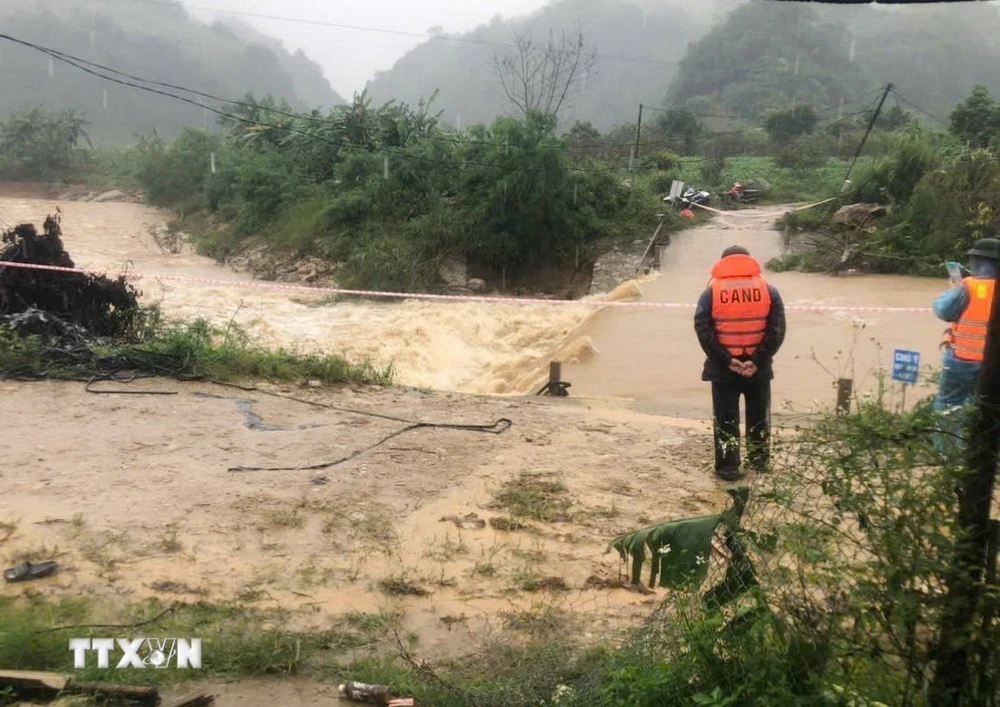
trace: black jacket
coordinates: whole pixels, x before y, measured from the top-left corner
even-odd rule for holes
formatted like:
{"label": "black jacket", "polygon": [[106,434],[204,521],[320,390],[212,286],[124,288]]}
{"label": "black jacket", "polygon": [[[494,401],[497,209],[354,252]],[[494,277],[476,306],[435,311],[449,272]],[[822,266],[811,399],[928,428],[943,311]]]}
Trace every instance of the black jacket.
{"label": "black jacket", "polygon": [[[727,349],[719,342],[712,316],[712,290],[709,286],[699,298],[694,319],[695,330],[702,348],[707,356],[701,380],[710,381],[721,381],[737,379],[738,375],[728,369],[733,357]],[[761,343],[750,357],[742,360],[751,360],[757,365],[758,371],[757,376],[765,376],[769,379],[773,378],[772,360],[784,341],[786,330],[784,306],[779,293],[773,286],[768,285],[771,302],[771,306],[767,321],[767,328]]]}

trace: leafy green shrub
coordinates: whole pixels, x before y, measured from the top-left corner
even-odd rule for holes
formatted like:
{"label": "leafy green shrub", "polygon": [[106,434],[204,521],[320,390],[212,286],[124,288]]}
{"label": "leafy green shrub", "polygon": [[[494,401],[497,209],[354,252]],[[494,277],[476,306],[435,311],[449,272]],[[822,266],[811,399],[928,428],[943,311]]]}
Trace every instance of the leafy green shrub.
{"label": "leafy green shrub", "polygon": [[262,231],[275,220],[285,203],[291,200],[296,188],[300,183],[296,179],[291,166],[282,156],[274,152],[268,150],[264,151],[242,153],[233,173],[232,194],[240,206],[235,222],[237,230],[242,234],[251,235]]}
{"label": "leafy green shrub", "polygon": [[951,259],[963,260],[965,251],[980,237],[995,237],[1000,231],[997,215],[1000,208],[1000,165],[991,151],[976,150],[963,154],[944,168],[926,172],[914,187],[908,203],[893,216],[888,226],[878,234],[878,245],[884,252],[909,258],[913,270],[928,274],[939,274],[941,263]]}
{"label": "leafy green shrub", "polygon": [[947,149],[941,141],[930,137],[918,128],[913,128],[895,137],[892,151],[869,168],[859,181],[854,193],[856,201],[895,204],[904,203],[909,199],[917,185],[924,175],[943,162]]}
{"label": "leafy green shrub", "polygon": [[797,137],[812,133],[818,121],[818,116],[813,108],[807,105],[802,105],[783,111],[779,111],[769,114],[765,120],[765,128],[773,141],[781,143],[787,142]]}
{"label": "leafy green shrub", "polygon": [[714,188],[722,186],[724,180],[725,160],[722,158],[706,158],[702,164],[699,174],[703,188]]}
{"label": "leafy green shrub", "polygon": [[251,378],[271,380],[301,380],[314,379],[329,382],[376,383],[385,384],[391,381],[393,371],[376,367],[367,362],[352,363],[337,355],[301,355],[286,351],[270,351],[254,343],[245,331],[231,323],[224,331],[200,319],[188,323],[162,322],[155,312],[143,312],[144,328],[127,339],[93,346],[91,350],[67,352],[39,337],[24,337],[0,327],[0,379],[44,378],[86,380],[127,371],[134,371],[185,378],[200,377],[216,380]]}
{"label": "leafy green shrub", "polygon": [[436,260],[418,243],[404,235],[378,234],[354,249],[338,270],[338,281],[347,288],[374,289],[385,291],[410,292],[420,291],[435,281],[437,274]]}
{"label": "leafy green shrub", "polygon": [[136,176],[138,181],[145,191],[150,202],[157,205],[189,210],[206,206],[208,202],[207,187],[210,181],[210,162],[212,153],[220,153],[222,148],[221,138],[205,132],[187,128],[169,147],[157,134],[141,138],[136,148],[140,165]]}
{"label": "leafy green shrub", "polygon": [[823,138],[817,136],[791,138],[778,144],[775,153],[775,163],[782,167],[805,169],[819,167],[825,165],[833,149],[829,138]]}
{"label": "leafy green shrub", "polygon": [[47,179],[64,175],[80,162],[77,149],[81,142],[89,143],[89,138],[85,130],[86,122],[82,115],[73,110],[53,112],[38,107],[14,112],[0,126],[0,153],[4,175],[10,178],[30,178]]}
{"label": "leafy green shrub", "polygon": [[642,166],[646,168],[652,167],[663,172],[674,172],[680,167],[682,158],[677,154],[671,151],[664,150],[643,159]]}
{"label": "leafy green shrub", "polygon": [[84,155],[85,182],[88,186],[95,189],[127,188],[131,189],[141,187],[137,177],[141,164],[139,153],[134,147],[96,147]]}
{"label": "leafy green shrub", "polygon": [[[248,235],[263,235],[271,245],[320,253],[341,263],[339,276],[353,286],[411,290],[436,284],[438,264],[448,255],[460,256],[485,273],[507,274],[511,283],[540,267],[570,263],[601,237],[634,237],[653,228],[655,214],[662,208],[644,175],[627,182],[608,169],[573,169],[563,142],[556,137],[555,119],[539,114],[497,120],[491,125],[472,126],[466,134],[444,134],[422,104],[417,109],[391,104],[375,109],[363,95],[350,106],[335,109],[326,116],[275,117],[273,102],[248,99],[236,119],[223,120],[224,136],[189,129],[169,145],[155,135],[144,138],[129,156],[128,167],[154,204],[176,208],[203,253],[221,257],[233,252]],[[651,159],[663,168],[680,169],[680,157],[664,151]],[[583,140],[591,131],[578,125],[575,136]]]}
{"label": "leafy green shrub", "polygon": [[650,186],[654,193],[665,194],[669,192],[673,182],[678,177],[673,173],[661,172],[657,171],[650,179]]}

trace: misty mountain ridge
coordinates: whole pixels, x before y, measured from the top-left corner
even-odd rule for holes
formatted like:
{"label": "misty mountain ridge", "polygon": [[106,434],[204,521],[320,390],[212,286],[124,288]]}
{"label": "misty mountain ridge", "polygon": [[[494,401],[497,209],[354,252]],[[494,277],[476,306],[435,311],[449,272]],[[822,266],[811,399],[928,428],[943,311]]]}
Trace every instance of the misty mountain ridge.
{"label": "misty mountain ridge", "polygon": [[[228,21],[209,25],[192,18],[181,5],[135,3],[128,0],[105,0],[99,4],[81,0],[30,0],[18,4],[4,3],[0,8],[0,32],[148,79],[184,86],[227,99],[240,99],[249,92],[282,98],[297,110],[325,109],[345,102],[328,84],[320,67],[300,52],[289,53],[279,41],[261,34],[243,23]],[[215,125],[215,116],[202,108],[95,77],[32,49],[7,42],[0,42],[0,120],[13,110],[41,105],[54,109],[75,109],[86,114],[89,133],[97,141],[124,143],[154,130],[170,136],[187,126],[206,127]]]}
{"label": "misty mountain ridge", "polygon": [[506,19],[496,16],[490,22],[454,39],[430,39],[407,53],[388,71],[380,72],[368,83],[367,92],[377,102],[395,99],[412,104],[438,90],[435,106],[444,111],[442,119],[453,126],[488,121],[510,110],[494,67],[495,58],[511,50],[501,45],[510,45],[516,32],[544,45],[552,32],[558,38],[563,31],[571,38],[581,31],[588,47],[599,54],[594,72],[585,78],[560,115],[563,123],[589,119],[601,130],[635,119],[639,104],[660,105],[689,43],[708,30],[716,9],[738,5],[733,0],[699,3],[666,3],[647,0],[558,0],[525,17]]}
{"label": "misty mountain ridge", "polygon": [[[995,2],[946,4],[926,6],[852,6],[743,0],[663,3],[650,0],[557,0],[527,17],[494,20],[456,38],[510,45],[516,32],[544,44],[550,31],[573,34],[580,28],[587,43],[600,55],[594,75],[587,77],[559,117],[565,127],[577,120],[590,121],[601,130],[635,121],[639,103],[651,106],[685,106],[704,114],[726,113],[754,123],[767,113],[807,102],[821,108],[843,102],[855,111],[867,93],[889,82],[916,105],[942,120],[978,83],[1000,92],[1000,13]],[[446,123],[458,125],[492,120],[497,115],[515,112],[505,98],[494,68],[494,58],[508,49],[463,41],[432,39],[411,50],[388,71],[380,72],[368,83],[368,92],[376,102],[395,99],[413,103],[439,90],[435,104]]]}
{"label": "misty mountain ridge", "polygon": [[[806,103],[819,107],[844,103],[853,111],[869,92],[890,81],[916,106],[941,120],[978,83],[1000,92],[1000,13],[995,2],[918,6],[849,6],[744,0],[684,2],[657,0],[556,0],[528,16],[495,18],[465,34],[427,39],[370,80],[366,90],[376,105],[392,100],[413,104],[437,92],[434,106],[446,124],[462,127],[518,112],[505,97],[494,63],[509,52],[516,32],[543,46],[552,35],[583,33],[587,46],[598,54],[596,64],[561,109],[561,125],[587,120],[603,131],[635,121],[640,102],[648,106],[686,106],[703,115],[727,114],[756,125],[768,112]],[[0,31],[134,74],[238,100],[248,92],[284,98],[295,110],[326,109],[345,102],[329,85],[320,66],[301,51],[289,52],[282,43],[245,22],[229,18],[208,24],[191,17],[181,4],[155,4],[123,0],[26,0],[0,3]],[[214,127],[217,117],[201,108],[102,80],[27,48],[0,41],[0,120],[14,109],[40,105],[84,111],[95,140],[122,143],[153,130],[171,136],[185,127]]]}

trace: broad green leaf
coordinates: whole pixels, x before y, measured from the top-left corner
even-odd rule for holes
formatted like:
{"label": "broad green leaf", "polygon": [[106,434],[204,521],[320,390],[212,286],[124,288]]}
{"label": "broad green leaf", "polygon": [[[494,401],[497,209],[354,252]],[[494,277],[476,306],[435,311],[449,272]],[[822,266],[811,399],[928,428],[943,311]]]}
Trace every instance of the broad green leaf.
{"label": "broad green leaf", "polygon": [[638,584],[641,580],[642,565],[646,559],[646,549],[650,554],[650,586],[655,586],[659,577],[659,586],[680,589],[697,589],[707,576],[712,537],[722,518],[721,513],[697,518],[681,520],[653,526],[620,536],[612,541],[610,547],[618,551],[624,561],[632,560],[632,582]]}

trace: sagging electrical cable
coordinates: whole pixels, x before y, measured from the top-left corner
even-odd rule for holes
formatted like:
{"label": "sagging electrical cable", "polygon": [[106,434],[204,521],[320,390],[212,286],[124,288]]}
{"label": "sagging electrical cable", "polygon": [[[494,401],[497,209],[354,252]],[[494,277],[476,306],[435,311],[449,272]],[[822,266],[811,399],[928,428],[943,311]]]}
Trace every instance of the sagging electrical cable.
{"label": "sagging electrical cable", "polygon": [[371,445],[334,460],[308,465],[281,467],[258,467],[242,465],[228,468],[229,472],[272,471],[316,471],[331,468],[351,460],[403,434],[420,429],[445,429],[476,432],[499,435],[509,430],[513,423],[509,418],[501,418],[489,425],[481,424],[437,423],[423,422],[386,414],[349,408],[323,403],[263,389],[256,386],[248,386],[220,381],[206,381],[215,385],[237,389],[246,392],[254,392],[296,402],[307,405],[340,412],[404,423],[406,426],[388,435]]}
{"label": "sagging electrical cable", "polygon": [[502,418],[490,425],[457,424],[449,423],[413,423],[382,438],[375,443],[334,460],[310,465],[305,465],[281,467],[257,467],[244,465],[229,467],[228,472],[275,471],[318,471],[334,467],[352,460],[363,454],[376,448],[394,438],[406,433],[420,429],[447,429],[478,432],[496,435],[504,434],[512,425],[512,421],[506,418]]}
{"label": "sagging electrical cable", "polygon": [[[186,377],[186,382],[202,382],[218,386],[262,394],[329,410],[402,423],[406,426],[361,449],[334,460],[308,465],[284,467],[260,467],[244,465],[229,467],[229,472],[274,471],[313,471],[331,468],[352,460],[403,434],[420,429],[443,429],[476,432],[499,435],[510,429],[513,423],[509,418],[500,418],[491,424],[437,423],[413,420],[393,415],[338,406],[262,389],[256,386],[248,386],[206,378]],[[87,393],[107,395],[121,394],[144,395],[177,395],[176,391],[135,391],[94,389],[94,384],[105,381],[128,384],[140,379],[158,377],[155,373],[135,371],[124,377],[120,375],[126,371],[91,377],[85,388]]]}

